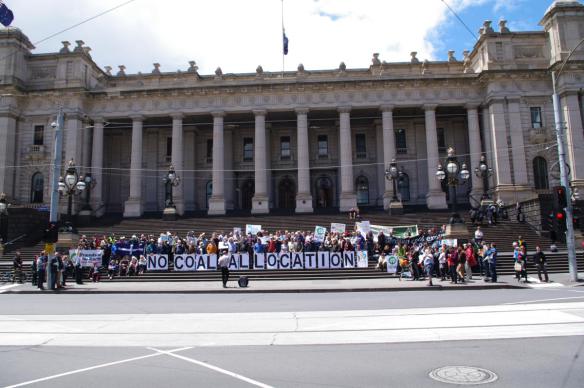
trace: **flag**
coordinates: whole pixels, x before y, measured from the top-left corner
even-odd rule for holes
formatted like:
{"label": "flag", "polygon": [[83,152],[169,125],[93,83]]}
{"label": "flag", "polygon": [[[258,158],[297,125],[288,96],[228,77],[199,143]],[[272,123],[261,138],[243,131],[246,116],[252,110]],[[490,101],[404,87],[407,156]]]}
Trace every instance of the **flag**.
{"label": "flag", "polygon": [[14,18],[13,12],[6,6],[2,0],[0,0],[0,23],[6,27],[10,26]]}
{"label": "flag", "polygon": [[284,31],[283,33],[283,54],[286,55],[288,54],[288,43],[289,41]]}

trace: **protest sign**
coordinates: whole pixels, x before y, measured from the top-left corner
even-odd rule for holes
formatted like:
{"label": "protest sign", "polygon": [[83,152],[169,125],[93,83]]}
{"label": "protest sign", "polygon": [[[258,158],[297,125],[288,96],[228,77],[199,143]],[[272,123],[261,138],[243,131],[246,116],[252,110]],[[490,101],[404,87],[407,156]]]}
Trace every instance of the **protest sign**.
{"label": "protest sign", "polygon": [[103,250],[83,250],[73,249],[69,251],[69,257],[73,263],[76,263],[77,257],[78,255],[80,260],[80,265],[83,267],[94,267],[94,264],[98,264],[96,265],[101,267],[102,263]]}
{"label": "protest sign", "polygon": [[344,234],[346,229],[346,224],[336,223],[331,223],[331,233],[335,233]]}
{"label": "protest sign", "polygon": [[357,268],[368,268],[368,252],[366,251],[358,251],[357,254]]}
{"label": "protest sign", "polygon": [[324,241],[327,230],[325,227],[320,226],[316,226],[315,228],[314,237],[315,241],[321,242]]}
{"label": "protest sign", "polygon": [[388,273],[396,274],[397,272],[399,261],[397,256],[393,255],[388,255],[390,256],[386,256],[387,270]]}
{"label": "protest sign", "polygon": [[261,225],[255,225],[247,224],[246,227],[246,235],[251,233],[253,235],[258,235],[256,234],[262,230],[262,229]]}

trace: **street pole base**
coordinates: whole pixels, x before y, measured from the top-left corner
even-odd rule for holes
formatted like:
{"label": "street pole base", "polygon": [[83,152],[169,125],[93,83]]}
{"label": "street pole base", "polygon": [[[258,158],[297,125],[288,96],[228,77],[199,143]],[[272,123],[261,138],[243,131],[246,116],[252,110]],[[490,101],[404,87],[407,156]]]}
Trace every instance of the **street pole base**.
{"label": "street pole base", "polygon": [[446,225],[445,237],[448,238],[464,239],[468,239],[470,235],[469,231],[465,223],[450,223]]}
{"label": "street pole base", "polygon": [[170,207],[169,208],[165,208],[163,212],[163,220],[166,221],[175,221],[177,218],[177,212],[176,208]]}
{"label": "street pole base", "polygon": [[404,213],[403,203],[400,201],[391,201],[389,205],[389,214],[392,215],[403,215]]}

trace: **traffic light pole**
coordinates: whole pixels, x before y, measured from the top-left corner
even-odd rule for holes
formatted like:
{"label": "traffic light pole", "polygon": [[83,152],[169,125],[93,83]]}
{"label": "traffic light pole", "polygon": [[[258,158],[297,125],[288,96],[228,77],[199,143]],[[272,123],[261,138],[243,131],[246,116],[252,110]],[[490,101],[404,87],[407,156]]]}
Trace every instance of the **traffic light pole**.
{"label": "traffic light pole", "polygon": [[[55,132],[54,137],[53,173],[52,175],[51,190],[50,215],[50,223],[58,223],[59,197],[58,185],[61,172],[62,158],[62,144],[64,121],[63,110],[60,108],[57,116],[56,125],[53,124]],[[47,283],[50,288],[52,278],[50,265],[54,254],[53,252],[48,258],[46,271],[47,275]]]}
{"label": "traffic light pole", "polygon": [[559,97],[556,90],[556,73],[552,71],[553,93],[553,104],[556,129],[557,144],[560,170],[560,177],[561,185],[565,187],[566,191],[566,206],[565,210],[566,216],[566,241],[568,253],[568,259],[570,278],[572,282],[578,282],[578,275],[574,237],[573,216],[573,208],[571,200],[572,194],[567,169],[565,148],[564,141],[564,126],[561,117]]}

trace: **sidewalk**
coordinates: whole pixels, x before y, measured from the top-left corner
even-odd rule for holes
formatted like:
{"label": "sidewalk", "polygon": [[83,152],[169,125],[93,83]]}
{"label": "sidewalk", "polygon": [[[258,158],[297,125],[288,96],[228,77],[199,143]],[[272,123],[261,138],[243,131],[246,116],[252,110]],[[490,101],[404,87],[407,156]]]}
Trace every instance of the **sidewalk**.
{"label": "sidewalk", "polygon": [[[464,284],[452,284],[448,281],[433,280],[434,286],[428,286],[426,281],[401,280],[394,278],[333,280],[307,280],[255,281],[251,278],[248,288],[241,288],[237,286],[237,279],[230,280],[227,288],[223,288],[219,275],[216,281],[156,282],[112,282],[104,281],[99,283],[85,282],[81,285],[69,282],[66,288],[58,291],[41,290],[29,284],[22,285],[0,284],[0,293],[9,294],[102,294],[141,293],[306,293],[329,292],[373,292],[408,291],[472,290],[497,289],[515,289],[557,287],[584,287],[584,280],[571,284],[569,274],[550,274],[551,283],[540,283],[530,274],[530,283],[517,282],[514,276],[506,275],[499,278],[497,283],[486,283],[480,277],[476,277]],[[580,273],[579,278],[584,279],[584,273]]]}

